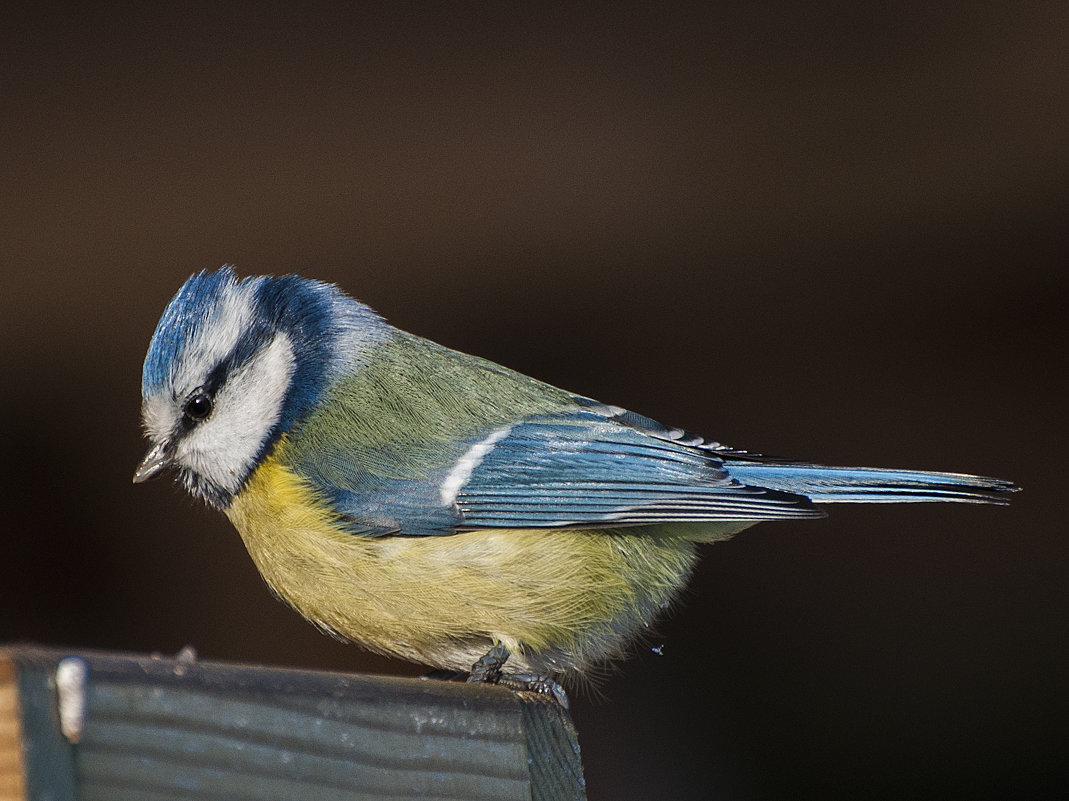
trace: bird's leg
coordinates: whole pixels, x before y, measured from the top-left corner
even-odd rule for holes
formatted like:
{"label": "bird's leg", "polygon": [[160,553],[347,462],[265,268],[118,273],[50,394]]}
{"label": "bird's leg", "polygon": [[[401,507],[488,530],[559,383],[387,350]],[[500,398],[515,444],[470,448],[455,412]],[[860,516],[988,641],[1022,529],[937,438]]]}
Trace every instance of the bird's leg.
{"label": "bird's leg", "polygon": [[511,654],[508,649],[503,643],[497,643],[473,665],[467,682],[476,683],[485,683],[496,684],[501,680],[503,666]]}
{"label": "bird's leg", "polygon": [[508,648],[499,642],[473,665],[467,681],[500,685],[518,691],[533,692],[553,697],[565,709],[570,708],[567,695],[559,683],[547,677],[529,673],[504,674],[502,670],[510,655]]}

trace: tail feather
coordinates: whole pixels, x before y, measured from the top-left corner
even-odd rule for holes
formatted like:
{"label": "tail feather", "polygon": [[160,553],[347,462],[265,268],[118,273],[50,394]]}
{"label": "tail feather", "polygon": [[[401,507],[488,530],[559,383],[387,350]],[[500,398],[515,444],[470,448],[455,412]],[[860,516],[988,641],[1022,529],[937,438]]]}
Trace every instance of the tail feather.
{"label": "tail feather", "polygon": [[837,467],[800,463],[765,463],[725,461],[724,466],[731,476],[743,484],[788,492],[806,496],[815,503],[891,503],[914,502],[953,502],[1004,505],[1008,503],[1007,494],[1020,490],[1012,482],[995,478],[953,473],[856,467]]}

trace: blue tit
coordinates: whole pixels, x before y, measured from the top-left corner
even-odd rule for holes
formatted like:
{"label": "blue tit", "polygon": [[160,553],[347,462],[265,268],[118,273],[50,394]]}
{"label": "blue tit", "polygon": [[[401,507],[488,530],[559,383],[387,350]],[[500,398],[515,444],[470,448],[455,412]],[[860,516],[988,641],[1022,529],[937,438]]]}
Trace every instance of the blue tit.
{"label": "blue tit", "polygon": [[944,501],[1001,504],[1016,487],[999,479],[952,473],[828,466],[780,460],[731,448],[612,405],[606,405],[397,329],[333,285],[297,276],[237,278],[230,266],[192,276],[167,306],[149,345],[142,376],[143,423],[152,446],[133,478],[138,483],[171,468],[190,492],[229,516],[269,588],[317,627],[375,652],[483,679],[528,682],[567,680],[622,656],[679,594],[696,564],[698,544],[721,541],[761,521],[818,518],[827,503]]}

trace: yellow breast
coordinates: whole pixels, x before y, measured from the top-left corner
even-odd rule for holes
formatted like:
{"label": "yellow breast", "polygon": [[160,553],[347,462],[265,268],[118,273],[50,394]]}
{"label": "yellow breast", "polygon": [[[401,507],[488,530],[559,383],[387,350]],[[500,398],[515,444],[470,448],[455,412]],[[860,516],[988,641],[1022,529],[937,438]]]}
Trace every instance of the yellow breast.
{"label": "yellow breast", "polygon": [[466,670],[495,643],[502,642],[513,652],[508,666],[547,675],[583,668],[609,657],[615,657],[675,595],[695,562],[694,544],[676,537],[657,537],[631,530],[481,530],[446,536],[357,536],[343,530],[325,500],[276,458],[268,458],[255,472],[227,511],[261,574],[275,592],[308,619],[372,650],[445,669]]}

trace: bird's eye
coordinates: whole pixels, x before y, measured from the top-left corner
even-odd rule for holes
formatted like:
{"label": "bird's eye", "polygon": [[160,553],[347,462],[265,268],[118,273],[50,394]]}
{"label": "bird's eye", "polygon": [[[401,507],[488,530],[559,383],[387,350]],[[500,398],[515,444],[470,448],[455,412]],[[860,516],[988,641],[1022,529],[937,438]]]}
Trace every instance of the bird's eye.
{"label": "bird's eye", "polygon": [[201,421],[207,418],[211,414],[213,407],[212,397],[206,392],[202,390],[196,390],[186,401],[183,408],[184,414],[190,419],[194,421]]}

